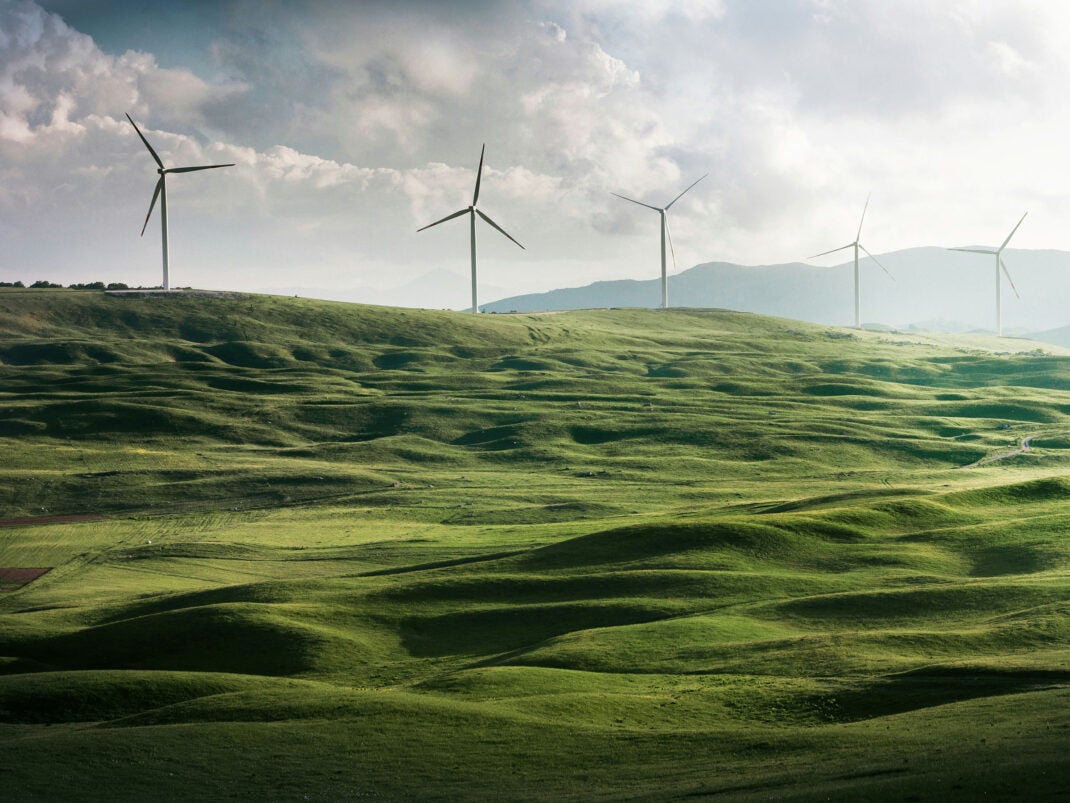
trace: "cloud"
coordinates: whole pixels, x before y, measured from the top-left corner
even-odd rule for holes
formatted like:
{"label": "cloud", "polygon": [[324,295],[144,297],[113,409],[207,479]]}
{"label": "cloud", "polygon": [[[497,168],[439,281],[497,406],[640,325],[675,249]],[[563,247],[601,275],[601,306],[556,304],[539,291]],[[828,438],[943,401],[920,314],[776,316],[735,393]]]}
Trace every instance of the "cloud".
{"label": "cloud", "polygon": [[311,282],[400,285],[432,270],[464,270],[468,247],[462,232],[415,233],[416,228],[470,204],[480,145],[488,148],[481,204],[529,249],[525,253],[493,234],[480,239],[488,274],[520,291],[605,278],[644,277],[657,268],[656,222],[609,192],[663,204],[703,173],[711,174],[671,211],[680,267],[717,258],[753,263],[795,259],[845,239],[870,191],[869,241],[883,249],[984,238],[1027,207],[1034,210],[1019,235],[1023,245],[1065,246],[1059,221],[1070,213],[1061,175],[1061,132],[1070,122],[1060,98],[1068,78],[1070,11],[1040,0],[935,4],[918,0],[734,0],[622,3],[609,0],[527,0],[521,3],[259,3],[231,0],[205,7],[197,32],[211,31],[183,61],[170,54],[167,67],[139,42],[113,54],[28,0],[0,0],[0,205],[7,230],[0,269],[56,264],[81,281],[86,263],[153,279],[159,243],[135,238],[154,184],[154,166],[123,116],[129,110],[170,165],[234,161],[237,167],[172,181],[175,262],[192,281],[291,285],[294,272]]}
{"label": "cloud", "polygon": [[186,69],[162,69],[151,55],[131,50],[116,58],[100,52],[89,37],[71,29],[56,14],[49,14],[29,0],[8,0],[0,6],[0,31],[4,31],[0,64],[0,138],[25,143],[43,123],[53,118],[54,123],[91,114],[112,115],[117,107],[144,118],[151,108],[154,119],[188,129],[203,120],[202,109],[245,90],[240,84],[208,84]]}

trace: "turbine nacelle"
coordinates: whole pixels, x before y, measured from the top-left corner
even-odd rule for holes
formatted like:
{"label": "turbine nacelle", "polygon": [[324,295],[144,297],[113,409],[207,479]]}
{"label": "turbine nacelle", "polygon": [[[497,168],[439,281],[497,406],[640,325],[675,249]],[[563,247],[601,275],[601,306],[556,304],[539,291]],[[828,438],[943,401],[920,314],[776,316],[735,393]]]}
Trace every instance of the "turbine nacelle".
{"label": "turbine nacelle", "polygon": [[471,239],[472,311],[478,314],[477,295],[476,262],[475,220],[477,216],[522,249],[527,249],[488,216],[477,208],[481,184],[481,180],[485,151],[485,143],[482,147],[473,197],[471,205],[416,230],[419,232],[464,215],[470,215]]}
{"label": "turbine nacelle", "polygon": [[859,262],[858,255],[859,249],[876,263],[888,277],[895,281],[895,276],[860,242],[861,232],[870,199],[870,195],[867,195],[855,240],[846,245],[813,255],[806,259],[813,259],[848,249],[854,249],[854,286],[855,308],[855,328],[861,328]]}
{"label": "turbine nacelle", "polygon": [[1016,297],[1021,298],[1010,274],[1002,258],[1002,253],[1024,220],[1028,213],[1027,211],[1012,229],[1000,246],[996,249],[986,248],[951,248],[947,250],[984,254],[996,257],[996,298],[997,334],[1002,337],[1002,308],[1000,292],[1000,271],[1006,277]]}
{"label": "turbine nacelle", "polygon": [[950,248],[949,250],[990,255],[997,257],[997,271],[1001,270],[1006,277],[1016,297],[1020,297],[1012,278],[1002,259],[1002,253],[1006,248],[1012,238],[1028,214],[1027,211],[1012,229],[1003,242],[997,249],[985,248]]}
{"label": "turbine nacelle", "polygon": [[662,225],[661,265],[662,279],[662,308],[668,308],[667,275],[665,252],[665,245],[667,240],[672,255],[674,272],[676,267],[675,252],[669,231],[667,213],[670,207],[701,181],[710,174],[707,173],[692,183],[664,207],[653,206],[626,196],[611,192],[611,195],[647,208],[659,213]]}
{"label": "turbine nacelle", "polygon": [[159,198],[161,202],[161,234],[163,258],[163,286],[165,290],[169,289],[168,276],[168,266],[169,262],[166,207],[166,194],[165,179],[167,174],[174,173],[183,173],[234,166],[234,163],[172,168],[166,168],[161,159],[131,117],[126,113],[127,118],[157,165],[157,172],[159,176],[141,232],[143,236],[152,213]]}

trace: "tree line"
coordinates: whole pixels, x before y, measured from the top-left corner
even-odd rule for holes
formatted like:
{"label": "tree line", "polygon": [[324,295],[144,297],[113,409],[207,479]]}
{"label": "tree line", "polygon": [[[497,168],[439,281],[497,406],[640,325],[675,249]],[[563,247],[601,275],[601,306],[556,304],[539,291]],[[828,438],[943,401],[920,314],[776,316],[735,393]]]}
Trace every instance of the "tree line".
{"label": "tree line", "polygon": [[[69,289],[82,290],[124,290],[131,289],[127,284],[119,282],[106,283],[99,281],[87,283],[73,283],[65,286]],[[29,285],[30,289],[64,288],[63,285],[44,280],[39,280]],[[26,288],[25,284],[21,281],[10,282],[0,281],[0,288]],[[150,288],[138,287],[132,289],[156,289]]]}

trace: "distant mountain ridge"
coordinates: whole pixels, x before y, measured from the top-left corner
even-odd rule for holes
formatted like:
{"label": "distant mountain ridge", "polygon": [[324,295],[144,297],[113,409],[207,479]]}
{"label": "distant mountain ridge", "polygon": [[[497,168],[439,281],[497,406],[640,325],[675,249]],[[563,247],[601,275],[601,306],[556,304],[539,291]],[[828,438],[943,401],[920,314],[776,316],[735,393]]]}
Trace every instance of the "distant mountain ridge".
{"label": "distant mountain ridge", "polygon": [[1030,338],[1044,342],[1065,347],[1070,347],[1070,325],[1054,329],[1033,333],[1029,335]]}
{"label": "distant mountain ridge", "polygon": [[[924,328],[946,331],[993,330],[995,325],[995,291],[994,260],[985,256],[923,246],[877,256],[895,277],[890,279],[870,258],[860,262],[862,321],[903,329]],[[832,325],[849,325],[853,320],[853,262],[826,268],[797,262],[762,266],[748,266],[711,261],[669,277],[669,300],[671,306],[733,309]],[[1047,250],[1007,250],[1003,257],[1023,298],[1017,299],[1004,278],[1002,286],[1005,332],[1020,333],[1059,328],[1070,322],[1070,252]],[[526,312],[609,307],[657,307],[661,297],[655,265],[650,280],[599,281],[586,286],[511,297],[483,305],[487,312]]]}

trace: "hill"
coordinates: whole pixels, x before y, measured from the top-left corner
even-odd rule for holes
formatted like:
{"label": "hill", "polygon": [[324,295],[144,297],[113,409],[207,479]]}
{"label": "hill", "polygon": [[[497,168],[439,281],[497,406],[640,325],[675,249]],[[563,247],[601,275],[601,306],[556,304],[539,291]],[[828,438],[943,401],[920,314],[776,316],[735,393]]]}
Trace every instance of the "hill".
{"label": "hill", "polygon": [[479,316],[253,296],[119,296],[73,291],[0,291],[0,500],[0,774],[27,799],[204,797],[218,799],[719,797],[838,798],[1057,796],[1065,792],[1068,596],[1070,358],[1025,341],[857,332],[741,313],[682,310]]}
{"label": "hill", "polygon": [[[860,262],[863,321],[907,330],[911,327],[939,331],[994,330],[994,269],[991,258],[926,246],[877,256],[895,277],[891,279],[869,258]],[[799,263],[750,267],[711,261],[669,277],[669,303],[691,307],[731,309],[831,325],[847,325],[853,322],[853,263],[847,262],[829,268]],[[1068,319],[1060,300],[1070,293],[1070,253],[1009,249],[1004,255],[1022,299],[1016,299],[1006,281],[1003,286],[1005,326],[1008,331],[1031,332],[1065,325]],[[655,268],[649,281],[606,281],[580,287],[506,298],[484,305],[487,312],[514,312],[621,307],[656,307],[660,302],[660,282]]]}
{"label": "hill", "polygon": [[1070,326],[1057,327],[1058,328],[1032,334],[1030,338],[1043,342],[1063,347],[1070,347]]}

